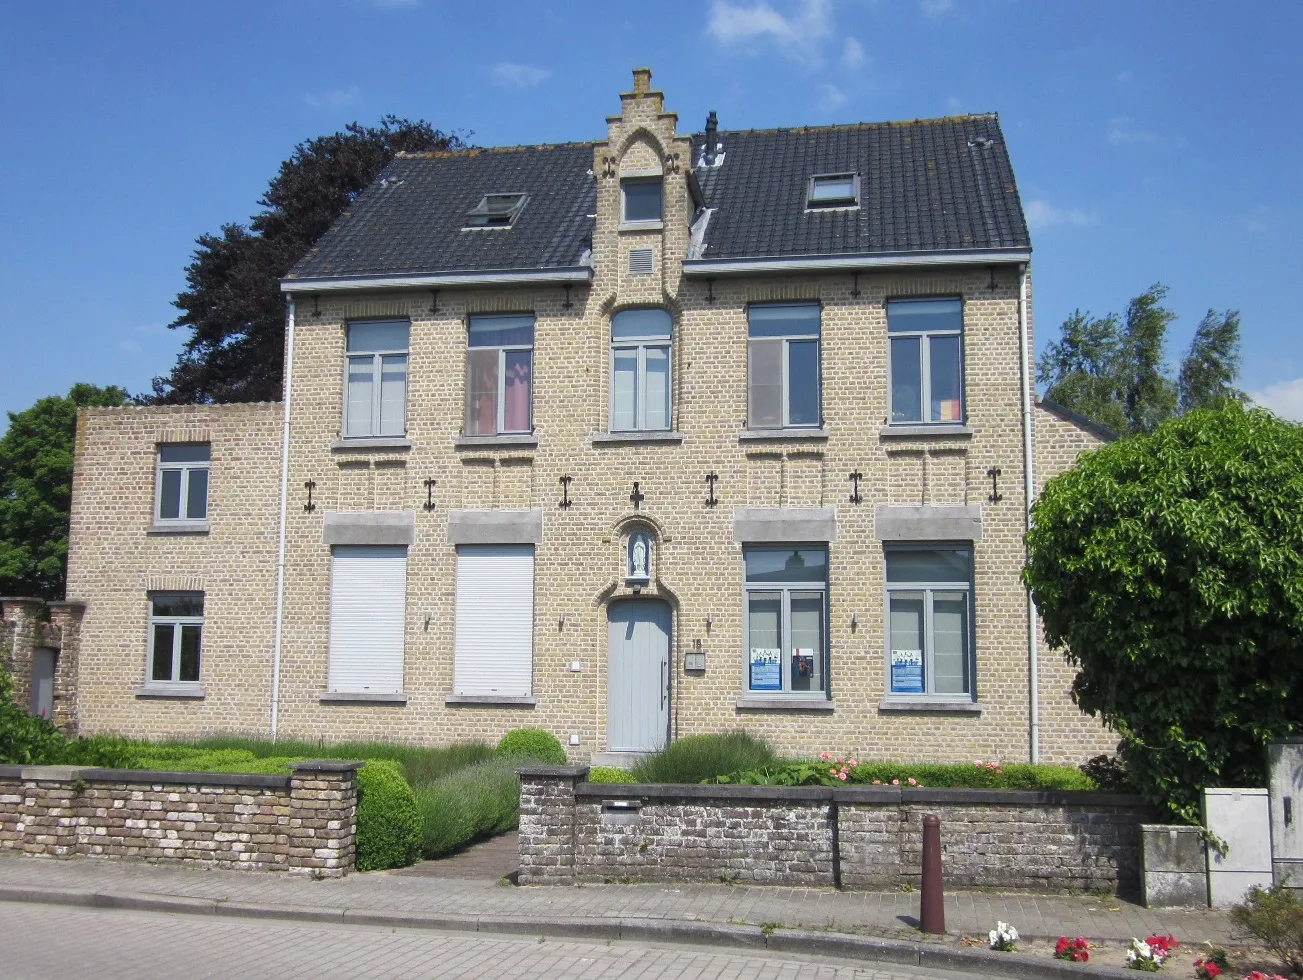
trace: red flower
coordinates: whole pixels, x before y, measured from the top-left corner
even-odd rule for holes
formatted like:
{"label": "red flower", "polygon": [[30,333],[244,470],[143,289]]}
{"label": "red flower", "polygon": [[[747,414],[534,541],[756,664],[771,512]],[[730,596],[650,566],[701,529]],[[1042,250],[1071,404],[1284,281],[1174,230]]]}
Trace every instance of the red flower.
{"label": "red flower", "polygon": [[1056,941],[1055,957],[1076,962],[1087,962],[1089,958],[1088,943],[1084,936],[1073,939],[1061,937]]}

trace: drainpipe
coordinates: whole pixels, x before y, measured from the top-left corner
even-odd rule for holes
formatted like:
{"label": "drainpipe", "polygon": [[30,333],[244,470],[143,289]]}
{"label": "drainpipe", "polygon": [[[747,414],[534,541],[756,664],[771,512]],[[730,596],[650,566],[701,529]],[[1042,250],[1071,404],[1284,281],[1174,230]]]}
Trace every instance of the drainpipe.
{"label": "drainpipe", "polygon": [[[1029,530],[1032,522],[1031,511],[1034,493],[1034,467],[1032,429],[1029,333],[1027,311],[1027,264],[1019,267],[1019,330],[1024,469],[1025,527]],[[1039,678],[1037,622],[1035,606],[1029,589],[1026,597],[1029,680],[1030,691],[1029,710],[1029,751],[1030,763],[1039,763]]]}
{"label": "drainpipe", "polygon": [[276,741],[278,730],[280,675],[283,629],[285,575],[287,504],[288,487],[292,366],[295,335],[295,300],[291,294],[288,301],[287,326],[284,373],[281,477],[277,570],[277,586],[270,714],[270,739]]}

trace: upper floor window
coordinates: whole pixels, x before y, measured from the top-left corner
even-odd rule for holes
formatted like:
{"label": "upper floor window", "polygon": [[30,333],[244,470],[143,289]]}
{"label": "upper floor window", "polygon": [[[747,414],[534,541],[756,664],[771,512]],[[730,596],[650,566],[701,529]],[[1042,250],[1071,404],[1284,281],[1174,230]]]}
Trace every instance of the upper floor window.
{"label": "upper floor window", "polygon": [[779,428],[793,426],[819,426],[821,421],[820,378],[820,308],[818,303],[751,305],[748,309],[748,427],[753,428]]}
{"label": "upper floor window", "polygon": [[630,177],[621,180],[622,204],[621,218],[623,223],[648,222],[661,222],[663,213],[662,206],[663,182],[661,177]]}
{"label": "upper floor window", "polygon": [[859,202],[859,179],[857,174],[840,174],[818,175],[811,177],[808,190],[807,207],[812,209],[827,208],[855,208]]}
{"label": "upper floor window", "polygon": [[344,437],[402,436],[405,431],[405,410],[408,368],[409,323],[405,320],[351,322],[347,329],[347,369]]}
{"label": "upper floor window", "polygon": [[520,193],[507,193],[505,194],[488,194],[483,197],[477,206],[468,213],[465,226],[469,228],[487,228],[508,227],[513,224],[526,203],[527,195]]}
{"label": "upper floor window", "polygon": [[535,318],[532,314],[514,315],[471,316],[469,323],[466,396],[467,400],[465,435],[484,436],[506,433],[529,433],[532,429],[532,354]]}
{"label": "upper floor window", "polygon": [[888,603],[889,688],[893,695],[938,695],[971,696],[972,692],[972,663],[970,637],[971,552],[966,549],[913,549],[899,548],[886,551],[886,576]]}
{"label": "upper floor window", "polygon": [[887,320],[890,345],[890,418],[892,423],[962,422],[964,418],[962,353],[963,305],[960,299],[891,300],[887,305]]}
{"label": "upper floor window", "polygon": [[159,523],[203,522],[207,520],[207,511],[210,465],[210,445],[206,443],[163,444],[158,447],[156,481],[155,521]]}
{"label": "upper floor window", "polygon": [[625,309],[613,315],[611,323],[611,413],[610,430],[615,431],[642,430],[668,430],[671,425],[671,316],[665,309]]}
{"label": "upper floor window", "polygon": [[828,553],[825,547],[764,546],[744,548],[745,580],[745,623],[747,658],[747,687],[748,692],[814,696],[827,693],[825,626],[828,572]]}
{"label": "upper floor window", "polygon": [[204,594],[199,592],[151,593],[148,684],[197,684],[200,679],[200,664],[204,615]]}

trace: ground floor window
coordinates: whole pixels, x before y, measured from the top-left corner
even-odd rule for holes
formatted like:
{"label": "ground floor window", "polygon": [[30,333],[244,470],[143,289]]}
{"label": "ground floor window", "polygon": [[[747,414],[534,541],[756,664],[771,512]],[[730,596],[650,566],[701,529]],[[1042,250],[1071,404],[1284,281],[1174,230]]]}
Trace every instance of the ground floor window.
{"label": "ground floor window", "polygon": [[337,546],[332,547],[330,602],[330,630],[327,686],[330,693],[401,694],[403,690],[407,548],[402,546]]}
{"label": "ground floor window", "polygon": [[150,594],[149,665],[148,684],[199,684],[204,616],[204,594],[200,592],[159,592]]}
{"label": "ground floor window", "polygon": [[532,654],[534,607],[534,545],[464,545],[457,548],[454,655],[454,695],[476,697],[529,697],[532,692]]}
{"label": "ground floor window", "polygon": [[971,638],[971,551],[964,548],[895,548],[886,550],[888,669],[891,695],[971,696],[973,692]]}
{"label": "ground floor window", "polygon": [[757,546],[744,548],[745,579],[746,689],[755,694],[818,696],[827,692],[827,549],[822,547]]}

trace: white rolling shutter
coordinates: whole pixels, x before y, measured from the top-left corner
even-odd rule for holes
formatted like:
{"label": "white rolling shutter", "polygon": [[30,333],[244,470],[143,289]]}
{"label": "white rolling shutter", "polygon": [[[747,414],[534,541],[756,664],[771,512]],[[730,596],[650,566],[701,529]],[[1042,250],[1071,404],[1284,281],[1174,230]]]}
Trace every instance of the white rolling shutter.
{"label": "white rolling shutter", "polygon": [[337,545],[332,550],[332,558],[328,690],[333,693],[400,694],[403,688],[405,602],[407,551],[406,547]]}
{"label": "white rolling shutter", "polygon": [[527,697],[532,692],[532,656],[534,572],[534,547],[530,545],[468,545],[457,548],[454,694]]}

